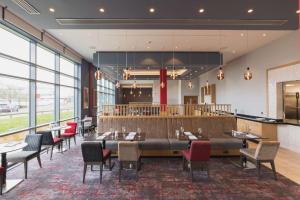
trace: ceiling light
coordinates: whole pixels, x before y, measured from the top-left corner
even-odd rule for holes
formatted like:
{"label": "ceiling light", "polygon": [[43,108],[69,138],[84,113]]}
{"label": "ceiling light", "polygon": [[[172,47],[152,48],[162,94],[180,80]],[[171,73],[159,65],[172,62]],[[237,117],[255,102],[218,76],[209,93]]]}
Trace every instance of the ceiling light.
{"label": "ceiling light", "polygon": [[242,36],[240,37],[244,37],[244,33],[239,34]]}
{"label": "ceiling light", "polygon": [[147,50],[148,49],[151,47],[147,46]]}
{"label": "ceiling light", "polygon": [[247,13],[248,12],[249,13],[253,13],[254,10],[252,9],[248,9]]}
{"label": "ceiling light", "polygon": [[199,71],[195,70],[195,74],[196,73]]}
{"label": "ceiling light", "polygon": [[234,50],[231,52],[234,54],[237,52]]}
{"label": "ceiling light", "polygon": [[222,68],[223,67],[220,67],[217,75],[217,79],[219,80],[223,80],[224,78],[224,72]]}
{"label": "ceiling light", "polygon": [[55,9],[53,8],[49,8],[49,11],[53,13],[55,12]]}
{"label": "ceiling light", "polygon": [[268,35],[265,33],[263,33],[262,36],[265,37]]}
{"label": "ceiling light", "polygon": [[99,10],[102,14],[103,12],[104,14],[105,10],[104,8],[100,8]]}
{"label": "ceiling light", "polygon": [[299,14],[300,12],[300,10],[297,10],[296,13]]}
{"label": "ceiling light", "polygon": [[149,11],[150,13],[154,13],[155,11],[155,9],[154,8],[150,8]]}
{"label": "ceiling light", "polygon": [[247,69],[244,74],[244,79],[247,80],[251,80],[252,78],[252,72],[251,72],[249,67],[247,67]]}
{"label": "ceiling light", "polygon": [[175,49],[178,49],[178,46],[175,46]]}
{"label": "ceiling light", "polygon": [[202,8],[200,10],[199,8],[199,13],[204,13],[205,10]]}

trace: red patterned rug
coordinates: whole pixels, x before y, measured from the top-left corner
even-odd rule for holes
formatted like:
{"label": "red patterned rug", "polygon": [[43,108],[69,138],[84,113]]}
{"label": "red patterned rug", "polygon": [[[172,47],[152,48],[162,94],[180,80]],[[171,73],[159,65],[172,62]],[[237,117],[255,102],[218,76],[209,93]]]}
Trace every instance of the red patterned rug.
{"label": "red patterned rug", "polygon": [[[261,180],[257,178],[255,170],[243,170],[232,164],[232,160],[238,160],[238,158],[212,158],[210,164],[210,178],[208,179],[205,173],[195,171],[195,181],[191,182],[187,172],[182,171],[182,162],[181,158],[146,158],[142,159],[143,164],[139,176],[139,181],[135,181],[135,171],[125,171],[121,182],[118,181],[118,164],[116,159],[112,159],[116,164],[112,171],[104,171],[102,184],[99,183],[99,171],[92,171],[88,170],[86,178],[86,183],[82,184],[83,163],[81,155],[80,145],[78,144],[63,154],[55,153],[51,162],[48,155],[43,153],[42,158],[43,169],[39,169],[36,159],[29,161],[28,179],[8,193],[3,195],[0,199],[11,200],[65,200],[70,199],[74,200],[93,199],[113,200],[122,199],[147,199],[151,200],[162,199],[178,200],[191,199],[235,199],[239,200],[246,199],[252,200],[265,199],[288,200],[300,200],[300,186],[285,177],[278,174],[278,181],[274,180],[270,169],[263,167]],[[9,171],[8,178],[22,178],[24,175],[23,165]]]}

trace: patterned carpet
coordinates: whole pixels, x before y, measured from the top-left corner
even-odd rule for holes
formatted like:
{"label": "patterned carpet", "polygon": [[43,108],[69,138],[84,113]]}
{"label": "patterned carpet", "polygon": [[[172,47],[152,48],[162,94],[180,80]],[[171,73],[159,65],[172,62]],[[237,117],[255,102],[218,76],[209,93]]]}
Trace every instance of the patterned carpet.
{"label": "patterned carpet", "polygon": [[[29,168],[28,179],[8,193],[3,195],[0,199],[11,200],[45,200],[49,199],[58,200],[64,200],[71,199],[75,200],[84,199],[112,200],[125,199],[133,199],[131,200],[146,199],[152,200],[161,199],[179,200],[190,199],[238,199],[236,200],[247,199],[251,200],[268,199],[285,200],[300,199],[300,186],[284,177],[278,174],[278,181],[274,181],[271,170],[263,168],[262,178],[259,180],[256,176],[256,170],[242,170],[231,163],[235,158],[213,158],[210,163],[210,176],[209,180],[204,172],[195,172],[195,177],[196,181],[192,183],[187,172],[182,172],[182,163],[180,158],[146,158],[142,159],[143,164],[139,176],[139,182],[134,181],[135,175],[133,171],[125,171],[121,183],[118,182],[118,162],[114,159],[116,164],[112,172],[106,170],[103,175],[103,181],[101,185],[99,183],[99,171],[92,171],[88,170],[86,178],[86,184],[82,184],[82,175],[83,165],[80,148],[80,145],[72,146],[71,149],[63,154],[55,153],[52,161],[49,161],[49,155],[43,153],[42,158],[43,169],[39,168],[36,160],[29,161]],[[22,165],[8,172],[8,178],[22,178],[24,173]]]}

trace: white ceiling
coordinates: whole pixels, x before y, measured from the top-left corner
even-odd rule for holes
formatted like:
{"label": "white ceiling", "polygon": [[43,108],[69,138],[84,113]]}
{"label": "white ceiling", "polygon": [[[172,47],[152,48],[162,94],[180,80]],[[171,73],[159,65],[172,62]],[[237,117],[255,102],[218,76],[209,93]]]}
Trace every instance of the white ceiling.
{"label": "white ceiling", "polygon": [[92,55],[95,51],[177,51],[217,51],[221,50],[224,55],[224,62],[227,63],[236,58],[253,50],[263,46],[291,32],[292,31],[264,31],[260,30],[256,31],[248,31],[248,49],[247,46],[247,31],[243,30],[169,30],[129,30],[107,29],[103,30],[87,29],[52,29],[47,31],[70,47],[74,49],[86,58],[91,61]]}

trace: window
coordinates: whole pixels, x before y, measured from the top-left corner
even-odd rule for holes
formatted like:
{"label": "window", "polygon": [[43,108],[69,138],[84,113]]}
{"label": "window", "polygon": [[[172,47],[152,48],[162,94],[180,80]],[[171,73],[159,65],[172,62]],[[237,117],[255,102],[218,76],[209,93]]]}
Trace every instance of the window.
{"label": "window", "polygon": [[14,79],[6,77],[0,77],[0,134],[15,131],[21,129],[28,128],[29,124],[29,80],[24,80]]}
{"label": "window", "polygon": [[54,105],[55,97],[55,89],[53,84],[37,83],[36,88],[37,88],[36,95],[37,119],[37,125],[53,122],[56,119],[54,118],[55,112],[54,114],[55,109]]}
{"label": "window", "polygon": [[60,89],[60,119],[64,119],[73,118],[74,116],[74,95],[75,91],[74,88],[67,87],[61,86]]}
{"label": "window", "polygon": [[[77,105],[80,93],[80,80],[77,73],[80,73],[80,65],[43,46],[28,38],[2,25],[0,25],[0,119],[0,135],[13,132],[20,132],[25,133],[32,132],[36,126],[45,125],[54,121],[70,119],[74,118],[79,113],[77,106],[75,111],[75,101]],[[36,60],[30,60],[30,55],[36,55]]]}
{"label": "window", "polygon": [[113,82],[104,78],[102,79],[97,81],[97,91],[98,95],[97,96],[98,112],[102,112],[102,106],[105,105],[114,105],[115,103],[115,86]]}

